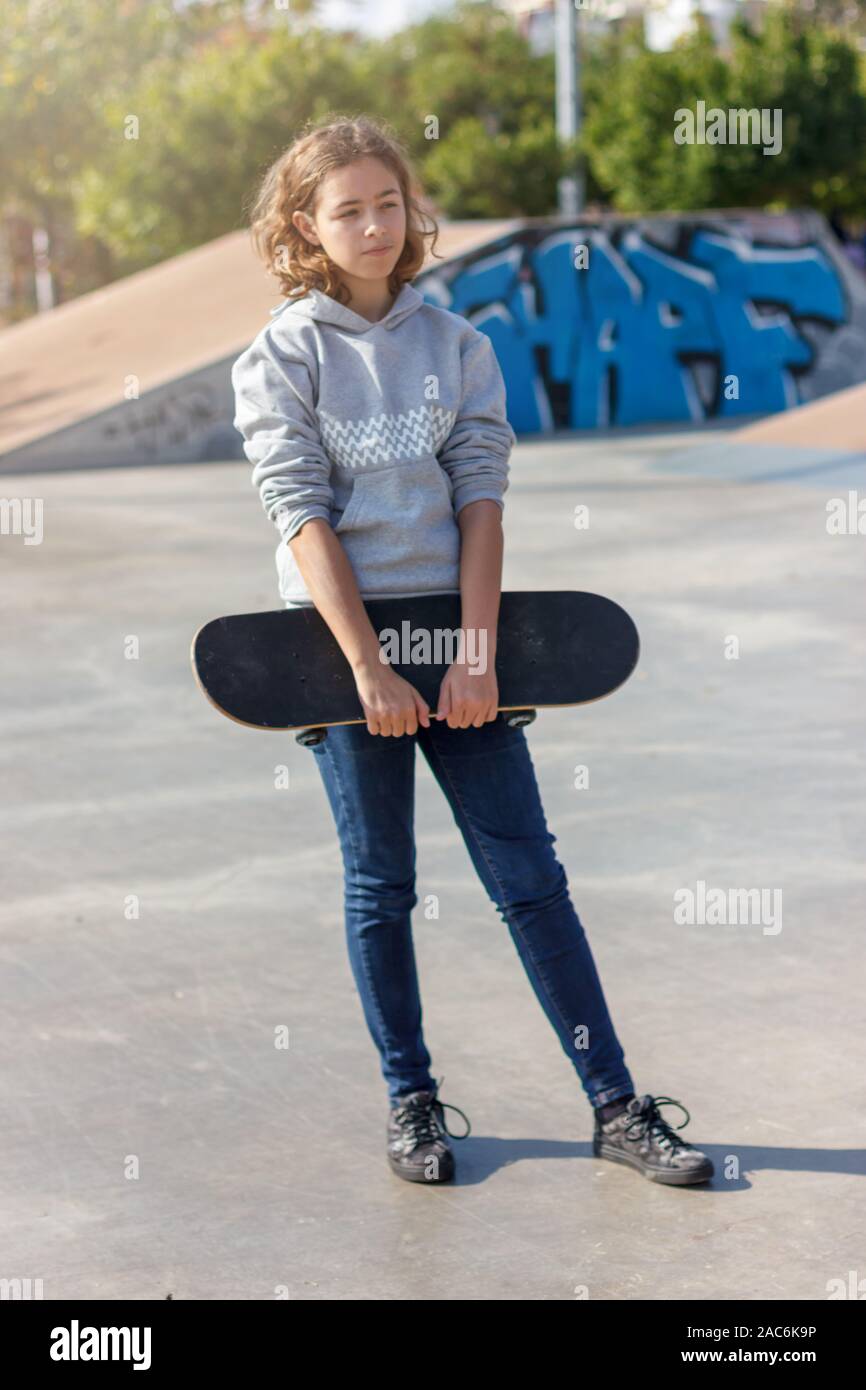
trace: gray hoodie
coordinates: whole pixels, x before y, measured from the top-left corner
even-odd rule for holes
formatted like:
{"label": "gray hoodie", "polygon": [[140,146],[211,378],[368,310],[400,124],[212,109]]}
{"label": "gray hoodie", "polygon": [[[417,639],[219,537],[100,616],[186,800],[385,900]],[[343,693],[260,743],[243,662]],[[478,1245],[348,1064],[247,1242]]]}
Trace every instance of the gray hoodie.
{"label": "gray hoodie", "polygon": [[509,456],[516,439],[505,413],[505,385],[490,340],[460,315],[427,303],[416,289],[405,283],[388,313],[375,324],[316,289],[272,309],[270,320],[232,366],[235,418],[265,511],[281,534],[276,554],[280,596],[289,607],[313,605],[288,543],[311,517],[327,519],[342,542],[363,598],[459,591],[460,532],[455,516],[467,503],[487,497],[504,506]]}

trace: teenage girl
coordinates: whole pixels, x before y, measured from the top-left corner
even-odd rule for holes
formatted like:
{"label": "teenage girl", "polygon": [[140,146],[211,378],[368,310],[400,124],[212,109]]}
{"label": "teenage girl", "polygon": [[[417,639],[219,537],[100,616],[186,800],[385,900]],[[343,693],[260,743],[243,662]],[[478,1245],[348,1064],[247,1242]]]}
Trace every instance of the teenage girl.
{"label": "teenage girl", "polygon": [[[313,122],[267,171],[251,216],[254,245],[287,297],[231,369],[238,429],[266,512],[280,533],[276,564],[285,605],[317,608],[350,663],[367,723],[334,727],[312,750],[334,816],[344,869],[345,924],[351,967],[388,1091],[387,1158],[394,1173],[410,1181],[443,1182],[455,1176],[450,1137],[448,1130],[424,1038],[410,917],[415,906],[414,773],[417,744],[446,797],[482,884],[506,923],[528,978],[594,1110],[593,1153],[634,1166],[651,1180],[680,1185],[706,1181],[714,1172],[707,1155],[680,1139],[658,1112],[669,1097],[636,1095],[582,925],[570,900],[566,875],[554,852],[524,731],[509,727],[498,713],[495,656],[503,555],[502,509],[514,434],[506,418],[504,382],[489,339],[461,315],[426,302],[412,284],[439,229],[419,201],[418,184],[403,148],[387,125],[364,117]],[[467,649],[447,668],[435,710],[385,661],[363,600],[435,592],[460,594],[462,630],[486,642],[486,670],[472,673]]]}

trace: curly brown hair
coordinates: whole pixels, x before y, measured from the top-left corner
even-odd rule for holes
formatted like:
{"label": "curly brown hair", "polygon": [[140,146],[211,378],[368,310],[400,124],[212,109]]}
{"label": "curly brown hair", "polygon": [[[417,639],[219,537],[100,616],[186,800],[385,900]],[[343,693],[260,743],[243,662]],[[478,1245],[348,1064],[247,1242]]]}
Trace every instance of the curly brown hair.
{"label": "curly brown hair", "polygon": [[[369,116],[340,116],[333,113],[307,122],[296,139],[268,169],[260,185],[252,207],[250,229],[256,252],[279,282],[285,296],[300,297],[315,287],[344,305],[351,296],[339,276],[339,269],[322,248],[307,241],[291,220],[297,210],[315,216],[320,183],[329,172],[369,156],[380,160],[398,179],[406,211],[406,234],[403,250],[389,278],[389,291],[395,294],[418,274],[426,258],[425,238],[432,238],[429,250],[433,255],[439,231],[436,219],[421,202],[421,187],[404,147],[390,125]],[[432,225],[424,227],[424,218]]]}

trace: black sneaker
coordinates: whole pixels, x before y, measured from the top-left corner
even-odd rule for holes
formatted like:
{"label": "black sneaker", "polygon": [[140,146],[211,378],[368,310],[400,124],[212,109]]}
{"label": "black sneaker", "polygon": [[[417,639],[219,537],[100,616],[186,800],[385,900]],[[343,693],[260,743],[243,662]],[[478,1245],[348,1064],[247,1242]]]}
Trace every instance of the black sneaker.
{"label": "black sneaker", "polygon": [[646,1094],[631,1099],[626,1109],[605,1124],[601,1124],[596,1113],[593,1140],[593,1154],[635,1167],[651,1181],[674,1185],[689,1185],[706,1181],[714,1176],[714,1166],[708,1156],[687,1142],[679,1140],[673,1130],[660,1116],[658,1106],[672,1103],[685,1112],[686,1120],[678,1128],[683,1128],[690,1118],[684,1106],[671,1098]]}
{"label": "black sneaker", "polygon": [[[460,1109],[438,1100],[437,1095],[444,1078],[430,1091],[420,1090],[400,1096],[394,1101],[389,1114],[387,1156],[392,1171],[407,1181],[433,1183],[451,1181],[455,1171],[453,1155],[446,1136],[463,1140],[471,1132],[468,1119]],[[444,1120],[443,1108],[456,1109],[468,1126],[464,1135],[451,1135]]]}

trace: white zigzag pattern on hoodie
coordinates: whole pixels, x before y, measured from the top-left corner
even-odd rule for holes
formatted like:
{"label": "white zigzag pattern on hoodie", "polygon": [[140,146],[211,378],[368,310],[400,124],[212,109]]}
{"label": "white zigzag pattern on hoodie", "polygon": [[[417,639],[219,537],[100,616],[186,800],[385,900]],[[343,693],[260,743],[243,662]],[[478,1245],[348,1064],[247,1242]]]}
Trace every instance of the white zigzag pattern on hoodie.
{"label": "white zigzag pattern on hoodie", "polygon": [[372,463],[382,463],[436,454],[450,434],[457,416],[455,411],[438,406],[423,406],[400,414],[382,413],[365,419],[342,421],[325,411],[318,411],[322,439],[329,457],[339,466],[352,469]]}

